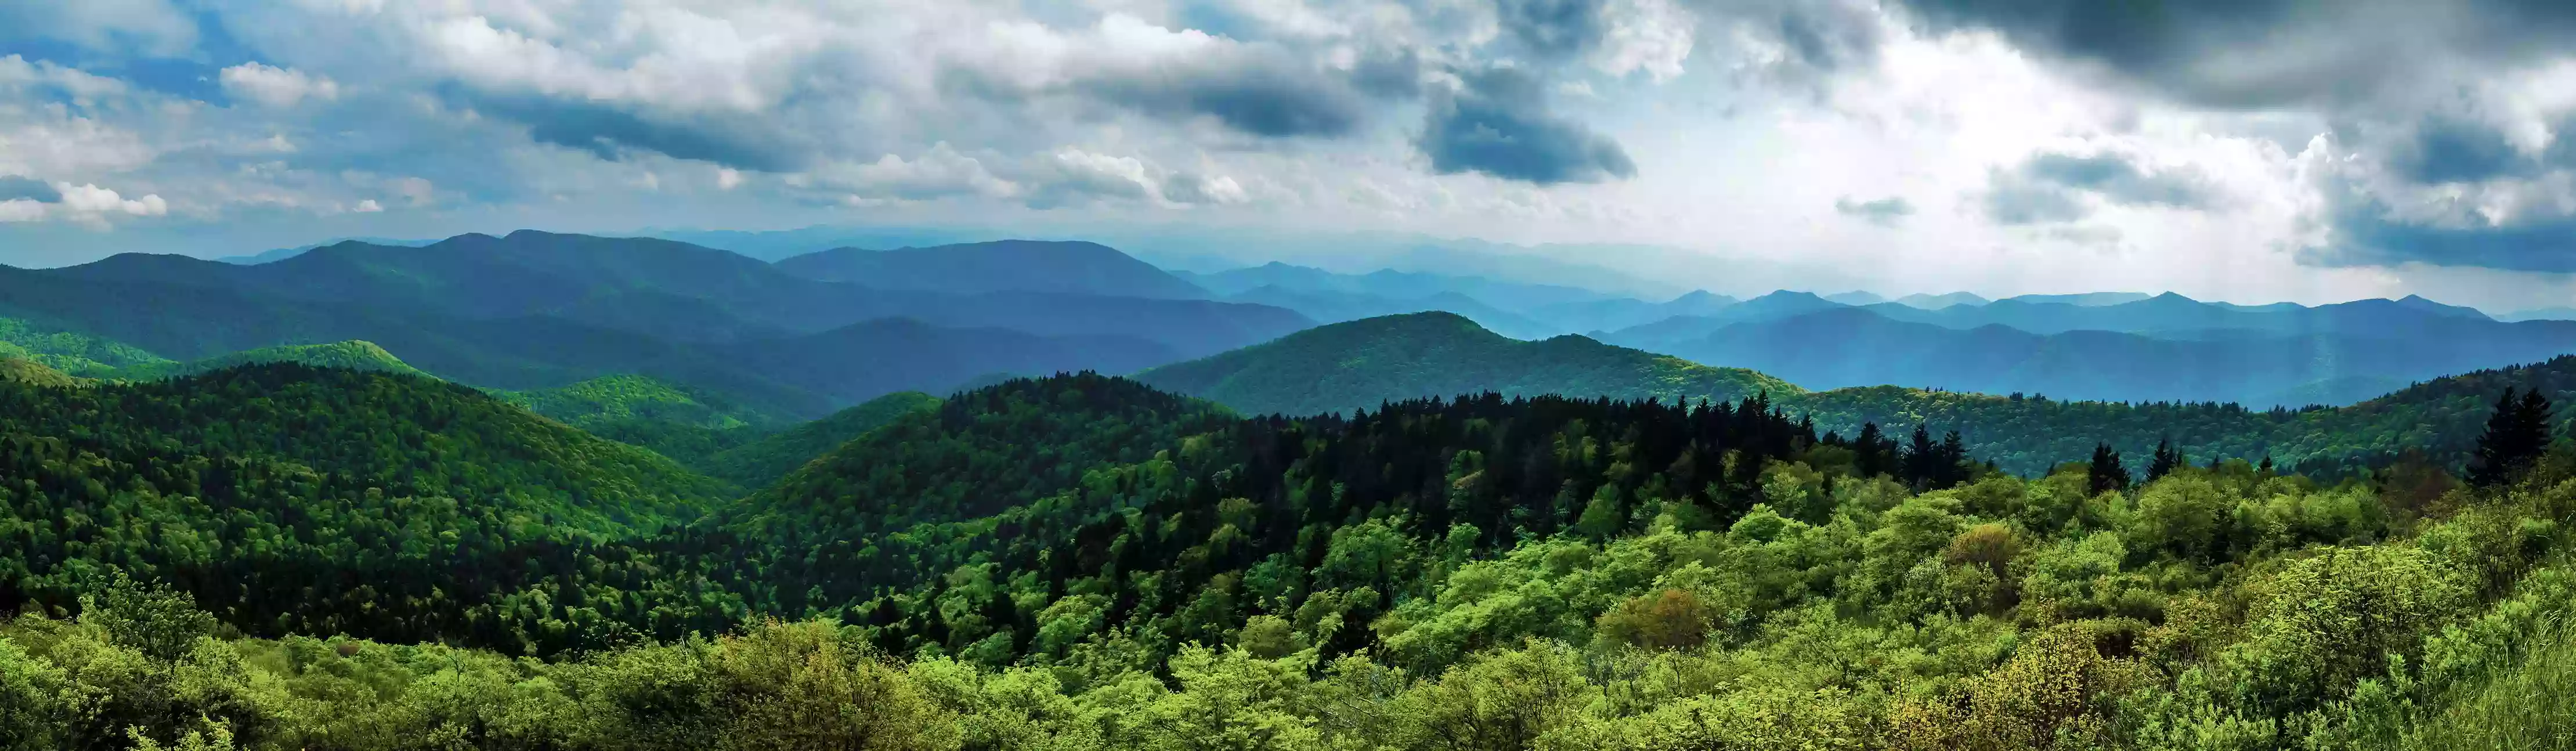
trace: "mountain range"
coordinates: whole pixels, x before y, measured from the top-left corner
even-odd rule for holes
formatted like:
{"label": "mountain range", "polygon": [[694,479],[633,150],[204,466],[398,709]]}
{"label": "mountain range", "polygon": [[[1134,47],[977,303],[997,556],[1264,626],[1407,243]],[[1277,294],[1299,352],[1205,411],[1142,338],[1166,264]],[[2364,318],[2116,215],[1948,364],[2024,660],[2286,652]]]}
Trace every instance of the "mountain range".
{"label": "mountain range", "polygon": [[[1231,349],[1308,327],[1313,321],[1285,308],[1199,299],[1187,283],[1098,246],[996,243],[864,256],[836,253],[778,266],[734,253],[666,240],[594,237],[522,231],[501,238],[471,233],[417,248],[342,242],[255,266],[133,253],[60,269],[0,269],[0,314],[36,331],[93,337],[176,362],[268,347],[365,339],[430,373],[473,385],[507,389],[547,388],[605,375],[642,374],[703,389],[780,414],[812,417],[895,390],[942,390],[984,374],[1096,369],[1118,372]],[[968,268],[1021,268],[1027,275],[925,289],[921,282]],[[875,270],[848,282],[854,256]],[[1045,286],[1065,279],[1100,280],[1090,287]]]}

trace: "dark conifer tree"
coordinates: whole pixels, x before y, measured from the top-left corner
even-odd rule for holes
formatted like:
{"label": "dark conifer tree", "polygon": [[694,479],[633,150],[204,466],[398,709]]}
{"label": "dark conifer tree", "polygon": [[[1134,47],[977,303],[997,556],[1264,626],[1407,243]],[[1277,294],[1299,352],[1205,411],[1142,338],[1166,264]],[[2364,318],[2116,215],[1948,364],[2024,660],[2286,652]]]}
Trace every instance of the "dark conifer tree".
{"label": "dark conifer tree", "polygon": [[2479,437],[2470,472],[2471,483],[2484,486],[2500,485],[2510,481],[2544,452],[2550,439],[2548,425],[2550,405],[2546,397],[2533,390],[2517,398],[2515,390],[2509,386],[2497,401],[2484,433]]}
{"label": "dark conifer tree", "polygon": [[2132,480],[2122,464],[2120,455],[2106,443],[2097,443],[2088,472],[2090,491],[2095,494],[2126,489]]}
{"label": "dark conifer tree", "polygon": [[2171,446],[2168,438],[2160,438],[2152,456],[2145,478],[2146,482],[2152,482],[2169,474],[2182,463],[2179,454]]}
{"label": "dark conifer tree", "polygon": [[1855,469],[1861,477],[1873,477],[1889,472],[1886,446],[1887,440],[1874,422],[1866,422],[1853,443],[1855,455]]}
{"label": "dark conifer tree", "polygon": [[1919,423],[1903,459],[1905,479],[1909,485],[1919,488],[1928,486],[1936,477],[1937,465],[1939,458],[1937,445],[1933,443],[1926,426]]}

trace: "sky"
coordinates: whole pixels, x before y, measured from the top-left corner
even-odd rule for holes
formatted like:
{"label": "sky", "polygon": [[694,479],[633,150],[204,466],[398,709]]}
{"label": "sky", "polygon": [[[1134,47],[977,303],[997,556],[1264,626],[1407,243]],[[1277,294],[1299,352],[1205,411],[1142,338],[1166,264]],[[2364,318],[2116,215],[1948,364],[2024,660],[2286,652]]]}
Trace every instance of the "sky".
{"label": "sky", "polygon": [[612,233],[658,228],[779,229],[814,225],[979,227],[1001,234],[1146,227],[1209,235],[1388,232],[1556,247],[1679,284],[1736,292],[1753,283],[1884,292],[2175,291],[2209,300],[2322,302],[2413,293],[2496,311],[2576,303],[2576,3],[2541,0],[2171,0],[2149,3],[2030,0],[1133,0],[845,2],[508,0],[0,0],[0,264],[53,267],[132,250],[222,257],[349,236],[419,238],[523,228]]}

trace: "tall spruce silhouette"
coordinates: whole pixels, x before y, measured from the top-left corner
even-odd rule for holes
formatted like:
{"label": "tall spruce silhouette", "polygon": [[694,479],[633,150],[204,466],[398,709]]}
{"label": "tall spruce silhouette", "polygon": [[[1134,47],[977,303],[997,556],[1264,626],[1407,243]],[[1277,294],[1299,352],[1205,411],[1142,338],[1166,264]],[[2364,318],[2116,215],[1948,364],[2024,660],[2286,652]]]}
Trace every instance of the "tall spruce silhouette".
{"label": "tall spruce silhouette", "polygon": [[2117,490],[2124,490],[2130,485],[2131,478],[2121,461],[2120,455],[2106,443],[2097,443],[2088,471],[2090,491],[2095,494]]}
{"label": "tall spruce silhouette", "polygon": [[2509,482],[2542,455],[2550,442],[2549,425],[2551,405],[2548,399],[2536,390],[2525,392],[2518,399],[2514,388],[2508,387],[2498,399],[2484,433],[2479,437],[2470,472],[2470,481],[2475,485],[2492,486]]}

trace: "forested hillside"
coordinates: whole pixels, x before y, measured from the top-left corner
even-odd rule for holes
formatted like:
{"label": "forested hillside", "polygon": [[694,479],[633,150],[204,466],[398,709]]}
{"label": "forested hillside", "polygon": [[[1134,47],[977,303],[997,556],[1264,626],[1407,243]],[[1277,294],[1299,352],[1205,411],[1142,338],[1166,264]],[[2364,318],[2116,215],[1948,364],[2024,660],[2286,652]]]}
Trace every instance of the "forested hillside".
{"label": "forested hillside", "polygon": [[1580,337],[1560,337],[1537,342],[1516,341],[1494,334],[1458,314],[1432,312],[1380,317],[1321,327],[1271,342],[1199,360],[1160,367],[1137,374],[1136,379],[1159,388],[1214,400],[1248,413],[1309,414],[1374,407],[1381,402],[1447,396],[1489,390],[1511,395],[1561,394],[1625,399],[1736,398],[1764,391],[1793,392],[1797,387],[1761,374],[1740,369],[1706,367],[1671,357],[1602,345]]}
{"label": "forested hillside", "polygon": [[596,438],[452,383],[385,373],[267,363],[170,380],[72,387],[0,382],[0,572],[0,607],[73,608],[113,568],[172,583],[234,627],[250,634],[361,633],[406,640],[480,639],[517,629],[543,630],[512,599],[541,580],[519,562],[565,546],[635,538],[696,517],[722,498],[723,484],[690,473],[650,452]]}
{"label": "forested hillside", "polygon": [[[2535,400],[2476,418],[2474,485],[2362,482],[2327,484],[2249,464],[2108,453],[2032,480],[1992,472],[1955,437],[1902,430],[1828,433],[1758,397],[1708,405],[1496,394],[1391,404],[1347,416],[1247,417],[1125,380],[1086,374],[1010,381],[897,415],[741,502],[700,506],[689,480],[653,457],[587,437],[461,387],[387,374],[267,365],[149,384],[61,388],[0,384],[11,448],[9,594],[41,605],[0,628],[0,740],[38,748],[122,748],[131,743],[256,748],[724,748],[2248,748],[2477,748],[2564,731],[2571,674],[2562,621],[2576,581],[2560,531],[2576,518],[2576,451]],[[2502,375],[2434,391],[2485,392]]]}
{"label": "forested hillside", "polygon": [[1893,430],[1925,425],[1935,432],[1958,431],[1971,454],[2018,475],[2043,475],[2057,463],[2085,457],[2097,441],[2136,455],[2169,440],[2194,459],[2273,460],[2282,466],[2341,476],[2415,452],[2432,461],[2456,467],[2468,458],[2469,441],[2495,393],[2504,388],[2539,389],[2560,404],[2563,423],[2576,399],[2576,358],[2469,373],[2411,386],[2374,400],[2342,408],[2254,409],[2223,403],[2069,401],[2040,394],[1980,394],[1890,386],[1810,391],[1758,372],[1710,367],[1572,336],[1534,343],[1509,340],[1453,315],[1430,313],[1329,325],[1224,355],[1149,370],[1136,376],[1145,383],[1218,401],[1249,413],[1302,413],[1373,408],[1382,402],[1494,390],[1509,394],[1567,394],[1674,400],[1737,400],[1759,393],[1790,414],[1812,418],[1821,429],[1852,433],[1871,421]]}

